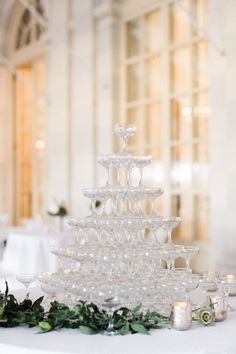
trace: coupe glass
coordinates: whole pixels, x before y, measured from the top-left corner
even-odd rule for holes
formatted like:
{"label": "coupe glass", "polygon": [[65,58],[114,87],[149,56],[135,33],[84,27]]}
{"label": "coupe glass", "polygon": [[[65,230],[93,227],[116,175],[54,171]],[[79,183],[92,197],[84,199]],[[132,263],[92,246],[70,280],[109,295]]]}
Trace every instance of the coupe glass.
{"label": "coupe glass", "polygon": [[44,283],[42,283],[41,286],[42,291],[47,295],[45,299],[44,297],[44,306],[45,308],[49,308],[51,303],[57,300],[57,298],[59,290],[58,286],[53,285]]}
{"label": "coupe glass", "polygon": [[162,229],[166,231],[167,233],[167,244],[168,246],[172,246],[173,245],[172,236],[172,232],[175,227],[181,222],[181,218],[179,217],[166,217],[168,218],[164,219],[165,223],[163,224]]}
{"label": "coupe glass", "polygon": [[218,279],[218,282],[222,287],[225,292],[228,296],[235,296],[236,294],[236,275],[232,274],[227,274],[225,275],[220,275]]}
{"label": "coupe glass", "polygon": [[118,295],[118,291],[117,287],[114,287],[111,282],[109,286],[103,286],[98,293],[97,297],[97,301],[99,305],[102,309],[106,310],[108,315],[108,325],[106,329],[102,332],[103,335],[112,336],[119,334],[119,332],[114,328],[113,317],[114,311],[118,309],[120,306],[120,299]]}
{"label": "coupe glass", "polygon": [[128,139],[133,136],[136,132],[136,126],[132,125],[129,125],[125,127],[119,124],[116,124],[115,127],[115,133],[122,139],[124,143],[124,147],[122,151],[123,154],[127,154],[128,152]]}
{"label": "coupe glass", "polygon": [[23,284],[26,290],[25,297],[28,298],[29,296],[28,290],[30,286],[37,278],[37,274],[33,273],[32,274],[28,273],[20,273],[16,275],[16,279],[22,284]]}
{"label": "coupe glass", "polygon": [[[225,275],[220,275],[218,281],[219,284],[222,288],[226,296],[233,297],[231,296],[236,296],[236,275],[234,274],[227,274]],[[236,308],[234,307],[230,304],[228,304],[229,309],[231,312],[236,311]]]}
{"label": "coupe glass", "polygon": [[181,258],[182,256],[185,260],[186,264],[186,269],[189,273],[190,269],[190,260],[197,255],[198,255],[199,251],[199,247],[191,246],[184,246],[182,251],[181,254]]}
{"label": "coupe glass", "polygon": [[144,167],[145,167],[150,164],[151,160],[151,156],[140,156],[135,159],[135,164],[139,171],[139,187],[143,187],[143,182],[142,184],[143,176],[143,171]]}
{"label": "coupe glass", "polygon": [[217,285],[219,274],[215,272],[204,272],[204,273],[200,275],[199,282],[200,287],[203,293],[204,298],[206,298],[208,292],[213,292],[217,290]]}

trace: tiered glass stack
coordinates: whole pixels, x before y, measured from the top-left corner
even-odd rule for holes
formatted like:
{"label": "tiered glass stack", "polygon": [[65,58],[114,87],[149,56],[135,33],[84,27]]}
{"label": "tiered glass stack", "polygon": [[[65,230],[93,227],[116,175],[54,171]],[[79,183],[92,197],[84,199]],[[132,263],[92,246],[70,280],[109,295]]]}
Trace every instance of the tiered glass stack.
{"label": "tiered glass stack", "polygon": [[[165,314],[170,310],[170,306],[174,301],[187,298],[189,292],[196,288],[199,282],[199,275],[191,273],[190,260],[200,252],[197,247],[177,245],[173,243],[171,234],[173,229],[180,223],[180,217],[164,217],[156,214],[156,201],[163,193],[162,189],[153,189],[143,185],[143,170],[151,161],[151,156],[134,156],[128,150],[128,139],[135,134],[136,128],[132,126],[126,127],[115,125],[115,133],[124,140],[124,147],[121,153],[98,156],[98,163],[107,170],[107,183],[103,187],[83,190],[83,194],[93,202],[92,215],[76,220],[69,221],[76,231],[77,235],[75,243],[66,247],[56,247],[52,252],[59,257],[61,265],[57,273],[44,273],[40,278],[43,290],[51,297],[57,298],[72,306],[80,300],[92,302],[103,308],[107,306],[114,309],[121,306],[131,308],[141,303],[144,310],[150,309]],[[185,259],[186,268],[175,268],[175,262],[178,257]],[[167,236],[165,242],[160,242],[159,231],[164,230]],[[139,171],[139,182],[133,180],[134,169]],[[144,207],[147,199],[151,205],[149,214]],[[101,207],[96,209],[97,200],[101,202]]]}

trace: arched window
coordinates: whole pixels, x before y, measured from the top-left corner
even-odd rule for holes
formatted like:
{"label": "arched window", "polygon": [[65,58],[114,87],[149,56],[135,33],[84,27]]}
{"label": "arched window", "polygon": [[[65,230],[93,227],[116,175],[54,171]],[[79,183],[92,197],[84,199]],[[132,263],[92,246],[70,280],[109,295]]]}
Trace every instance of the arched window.
{"label": "arched window", "polygon": [[[20,20],[17,30],[16,42],[15,43],[15,49],[18,50],[40,39],[42,33],[43,33],[44,29],[37,21],[27,8],[26,8],[23,13]],[[31,2],[38,14],[39,14],[44,17],[45,17],[45,13],[42,5],[42,1],[40,0],[34,0]]]}

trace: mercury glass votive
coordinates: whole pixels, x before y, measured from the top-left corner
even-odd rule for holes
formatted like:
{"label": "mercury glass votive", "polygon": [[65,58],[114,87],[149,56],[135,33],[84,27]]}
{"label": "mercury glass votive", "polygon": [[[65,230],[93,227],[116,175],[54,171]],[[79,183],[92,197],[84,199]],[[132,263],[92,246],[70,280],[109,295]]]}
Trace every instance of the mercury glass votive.
{"label": "mercury glass votive", "polygon": [[177,330],[187,330],[191,327],[192,323],[192,308],[190,303],[188,302],[180,301],[172,304],[172,326]]}
{"label": "mercury glass votive", "polygon": [[213,305],[215,321],[218,322],[225,320],[227,318],[228,306],[227,296],[223,295],[224,294],[220,295],[216,294],[218,295],[212,295],[208,297],[209,302]]}

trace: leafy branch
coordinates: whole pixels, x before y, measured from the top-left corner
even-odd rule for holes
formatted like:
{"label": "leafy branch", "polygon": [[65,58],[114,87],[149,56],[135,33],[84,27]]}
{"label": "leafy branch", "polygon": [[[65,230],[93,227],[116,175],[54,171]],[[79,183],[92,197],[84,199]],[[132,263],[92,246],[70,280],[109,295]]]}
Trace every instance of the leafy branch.
{"label": "leafy branch", "polygon": [[[14,295],[8,293],[8,286],[6,282],[6,290],[4,295],[0,300],[0,327],[14,327],[24,325],[30,327],[39,326],[43,333],[62,328],[68,328],[79,329],[82,333],[89,334],[97,334],[104,330],[108,327],[109,317],[107,312],[98,308],[95,304],[81,301],[71,309],[66,305],[56,301],[52,302],[49,310],[45,311],[42,305],[43,297],[38,298],[35,302],[27,298],[22,302],[18,303]],[[148,311],[145,313],[141,311],[141,305],[137,305],[134,309],[130,309],[123,307],[114,312],[112,320],[115,328],[122,335],[129,333],[137,333],[148,334],[149,330],[155,328],[159,328],[170,323],[170,318],[161,315],[156,312],[152,312]]]}

